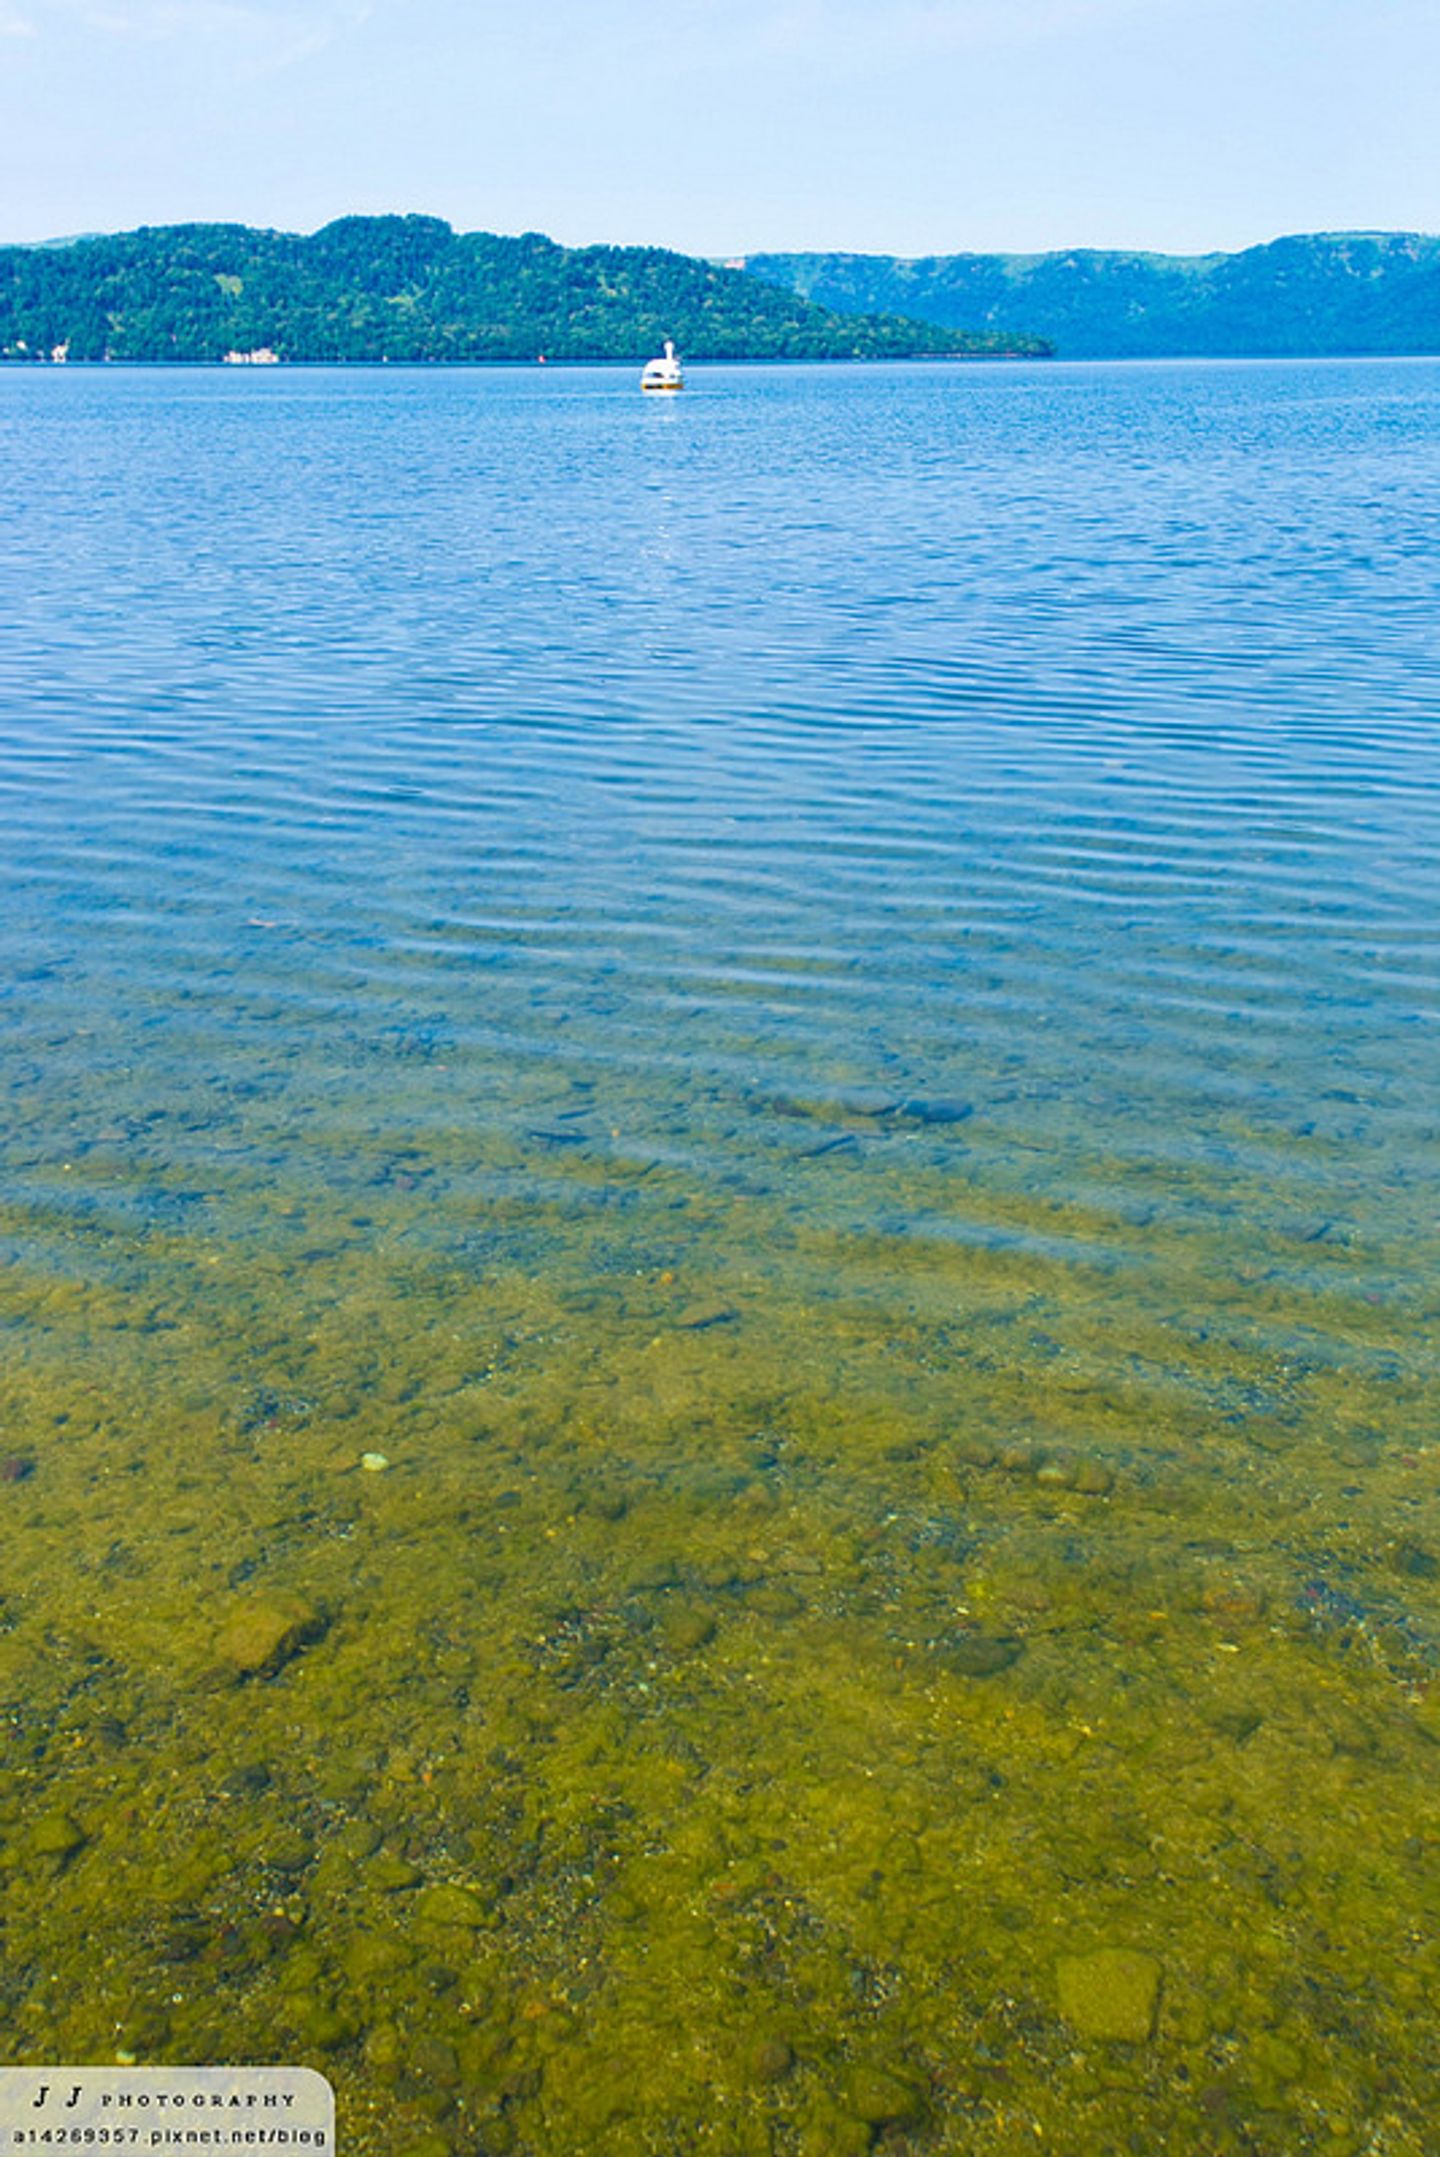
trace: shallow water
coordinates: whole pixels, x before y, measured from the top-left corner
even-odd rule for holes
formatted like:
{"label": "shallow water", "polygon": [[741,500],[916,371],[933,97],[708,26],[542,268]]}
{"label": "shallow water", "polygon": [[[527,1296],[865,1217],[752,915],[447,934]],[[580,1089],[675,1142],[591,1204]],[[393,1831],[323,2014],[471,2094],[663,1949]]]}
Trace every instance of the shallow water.
{"label": "shallow water", "polygon": [[0,475],[11,541],[0,564],[1,1673],[5,2056],[27,2061],[291,2059],[324,2067],[356,2157],[1174,2151],[1422,2153],[1440,2064],[1440,1469],[1435,1018],[1440,1010],[1440,656],[1432,529],[1440,460],[1440,366],[1377,364],[707,370],[658,409],[624,372],[7,372],[0,380]]}

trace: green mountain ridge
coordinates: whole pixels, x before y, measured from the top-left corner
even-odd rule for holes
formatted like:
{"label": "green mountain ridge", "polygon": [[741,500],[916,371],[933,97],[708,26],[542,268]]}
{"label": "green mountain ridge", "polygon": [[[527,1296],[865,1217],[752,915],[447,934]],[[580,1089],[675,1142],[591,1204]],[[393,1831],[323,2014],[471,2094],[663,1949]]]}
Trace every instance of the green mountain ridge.
{"label": "green mountain ridge", "polygon": [[749,274],[839,312],[882,309],[974,334],[1004,334],[1018,324],[1050,341],[1062,358],[1418,355],[1440,353],[1440,237],[1416,233],[1327,232],[1288,236],[1243,251],[1190,257],[1121,250],[1077,249],[1037,254],[962,254],[916,258],[830,253],[762,253],[732,259]]}
{"label": "green mountain ridge", "polygon": [[10,360],[213,362],[268,347],[280,360],[316,362],[453,362],[647,359],[670,337],[690,360],[1044,356],[1043,340],[1001,333],[972,334],[851,309],[841,316],[766,282],[659,248],[563,247],[541,235],[459,234],[438,217],[345,217],[306,237],[222,223],[155,227],[52,245],[0,247],[0,357]]}

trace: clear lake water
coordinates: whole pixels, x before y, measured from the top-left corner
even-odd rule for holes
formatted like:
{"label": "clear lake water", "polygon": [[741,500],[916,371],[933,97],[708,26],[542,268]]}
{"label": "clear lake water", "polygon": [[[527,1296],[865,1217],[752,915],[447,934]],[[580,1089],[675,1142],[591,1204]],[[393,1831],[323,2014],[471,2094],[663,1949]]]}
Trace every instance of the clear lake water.
{"label": "clear lake water", "polygon": [[0,1623],[0,2033],[14,2062],[301,2060],[331,2076],[352,2157],[1154,2156],[1425,2157],[1440,2083],[1440,700],[1440,363],[694,368],[683,398],[642,399],[633,370],[6,370],[0,386]]}

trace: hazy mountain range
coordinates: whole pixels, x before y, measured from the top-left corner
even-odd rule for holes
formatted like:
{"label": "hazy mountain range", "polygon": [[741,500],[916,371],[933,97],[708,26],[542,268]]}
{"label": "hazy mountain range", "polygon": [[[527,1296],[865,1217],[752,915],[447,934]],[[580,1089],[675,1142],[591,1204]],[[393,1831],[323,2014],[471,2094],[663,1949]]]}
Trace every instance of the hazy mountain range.
{"label": "hazy mountain range", "polygon": [[1083,249],[1041,254],[957,254],[916,259],[835,253],[753,254],[731,265],[838,312],[881,310],[972,333],[1023,331],[1049,339],[1061,357],[1294,356],[1440,353],[1440,238],[1411,233],[1319,233],[1281,239],[1240,252],[1193,257]]}

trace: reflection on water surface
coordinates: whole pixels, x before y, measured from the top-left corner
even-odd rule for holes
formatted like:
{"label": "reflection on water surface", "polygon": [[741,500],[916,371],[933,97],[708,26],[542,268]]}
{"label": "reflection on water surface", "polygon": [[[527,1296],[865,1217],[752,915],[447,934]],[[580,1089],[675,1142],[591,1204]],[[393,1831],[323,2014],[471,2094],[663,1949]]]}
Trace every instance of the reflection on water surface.
{"label": "reflection on water surface", "polygon": [[1426,519],[1436,479],[1440,373],[1432,365],[713,370],[677,408],[642,405],[627,373],[6,374],[0,396],[13,546],[0,608],[4,1350],[0,1387],[3,2021],[16,2060],[307,2060],[336,2081],[345,2146],[365,2156],[1185,2151],[1422,2153],[1436,2068],[1440,1551],[1435,1313],[1436,641]]}

